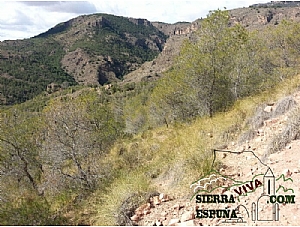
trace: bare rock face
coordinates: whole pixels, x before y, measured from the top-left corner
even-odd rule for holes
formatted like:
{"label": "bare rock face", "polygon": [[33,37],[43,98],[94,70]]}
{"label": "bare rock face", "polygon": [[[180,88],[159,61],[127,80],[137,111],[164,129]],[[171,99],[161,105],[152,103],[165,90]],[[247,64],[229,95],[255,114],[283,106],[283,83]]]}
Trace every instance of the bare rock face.
{"label": "bare rock face", "polygon": [[76,50],[68,53],[63,57],[62,62],[61,60],[62,65],[69,74],[73,75],[76,81],[76,82],[86,84],[97,84],[97,70],[96,65],[91,64],[89,61],[89,56],[82,49],[78,48]]}
{"label": "bare rock face", "polygon": [[245,27],[249,29],[259,29],[266,25],[270,24],[273,25],[277,25],[281,20],[286,19],[296,21],[300,21],[300,7],[280,7],[280,8],[269,6],[269,8],[261,6],[255,6],[255,5],[249,8],[242,8],[231,10],[230,13],[231,15],[230,24],[236,24],[238,23]]}
{"label": "bare rock face", "polygon": [[128,18],[129,20],[130,21],[135,24],[138,25],[150,26],[152,25],[151,22],[146,19],[142,19],[138,18],[140,19],[132,18]]}
{"label": "bare rock face", "polygon": [[108,27],[110,26],[110,22],[104,17],[103,18],[102,16],[98,18],[93,21],[89,22],[88,21],[88,26],[91,27]]}
{"label": "bare rock face", "polygon": [[133,71],[128,74],[124,76],[124,83],[138,82],[143,81],[150,81],[155,80],[161,77],[163,73],[164,72],[168,70],[172,65],[176,56],[178,56],[180,51],[180,46],[181,46],[183,42],[188,36],[184,35],[171,35],[167,40],[162,51],[158,56],[158,57],[151,61],[146,62],[140,66],[137,70]]}
{"label": "bare rock face", "polygon": [[197,20],[191,23],[189,22],[180,22],[172,24],[169,24],[161,22],[152,22],[153,25],[165,34],[170,36],[175,35],[187,35],[198,29],[200,25],[200,20]]}
{"label": "bare rock face", "polygon": [[91,58],[83,49],[77,48],[76,50],[68,53],[64,56],[61,62],[63,67],[65,68],[66,72],[74,76],[76,82],[87,85],[97,85],[101,84],[102,85],[108,82],[119,81],[118,77],[123,73],[124,69],[122,65],[108,57],[98,56]]}
{"label": "bare rock face", "polygon": [[182,29],[179,28],[175,28],[174,35],[186,35],[190,34],[198,29],[200,25],[198,24],[200,24],[198,20],[192,23],[188,26],[187,27]]}

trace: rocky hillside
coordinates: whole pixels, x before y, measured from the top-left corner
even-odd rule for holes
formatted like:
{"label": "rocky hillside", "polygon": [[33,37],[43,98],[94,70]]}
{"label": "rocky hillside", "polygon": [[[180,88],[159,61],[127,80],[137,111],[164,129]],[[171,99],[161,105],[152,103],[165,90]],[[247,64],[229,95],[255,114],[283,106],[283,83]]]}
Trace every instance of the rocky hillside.
{"label": "rocky hillside", "polygon": [[[123,75],[138,68],[140,64],[148,60],[152,60],[162,49],[166,40],[167,36],[154,27],[150,22],[144,19],[139,19],[119,17],[111,15],[101,14],[96,14],[87,16],[81,16],[59,25],[45,33],[37,37],[46,37],[51,36],[63,46],[66,52],[61,62],[66,71],[75,78],[77,82],[87,84],[103,84],[121,79]],[[61,32],[54,33],[57,29]]]}
{"label": "rocky hillside", "polygon": [[[173,24],[169,24],[158,22],[152,22],[153,25],[166,34],[170,36],[163,50],[155,60],[144,63],[140,68],[135,71],[128,74],[124,77],[124,82],[131,82],[144,81],[156,79],[163,75],[162,73],[169,69],[173,62],[175,56],[178,56],[180,51],[180,47],[184,39],[189,39],[192,33],[198,29],[201,25],[201,18],[191,23],[183,22]],[[300,21],[300,9],[297,4],[288,4],[284,2],[280,3],[274,4],[269,3],[265,4],[258,4],[250,6],[246,8],[241,8],[230,10],[231,17],[230,21],[230,25],[240,24],[250,30],[258,29],[262,29],[266,26],[276,26],[281,20],[292,20],[298,22]]]}
{"label": "rocky hillside", "polygon": [[23,102],[46,90],[47,85],[54,83],[58,89],[78,83],[88,85],[102,85],[109,82],[120,80],[125,74],[136,69],[144,62],[151,60],[161,52],[166,41],[167,36],[148,21],[144,19],[138,19],[121,17],[105,14],[92,14],[78,17],[62,23],[35,37],[26,40],[10,41],[4,41],[0,43],[0,96],[2,104],[12,104],[18,102]]}
{"label": "rocky hillside", "polygon": [[[94,85],[101,85],[113,82],[129,83],[134,82],[154,80],[161,77],[171,66],[175,57],[179,55],[181,45],[184,39],[190,39],[192,34],[201,26],[201,18],[193,22],[180,22],[173,24],[158,22],[151,22],[145,19],[126,18],[105,14],[94,14],[92,15],[84,15],[59,24],[45,32],[31,39],[12,41],[4,41],[0,43],[0,103],[6,105],[23,102],[34,97],[44,91],[52,92],[75,84]],[[267,26],[276,26],[282,19],[300,20],[300,8],[296,5],[284,3],[255,4],[247,8],[234,9],[230,11],[231,16],[230,25],[239,23],[248,29],[261,29]]]}
{"label": "rocky hillside", "polygon": [[175,57],[179,55],[180,51],[180,47],[185,39],[189,37],[189,33],[185,35],[173,35],[168,38],[166,42],[163,50],[154,60],[150,61],[148,61],[143,64],[136,70],[132,72],[131,72],[124,76],[124,80],[120,83],[124,83],[124,84],[128,83],[144,81],[150,81],[158,79],[163,75],[163,72],[165,72],[171,67],[174,62]]}
{"label": "rocky hillside", "polygon": [[279,7],[275,5],[261,4],[259,5],[255,5],[248,8],[242,8],[231,10],[231,14],[232,18],[231,19],[233,24],[239,23],[247,28],[252,29],[259,29],[267,25],[277,25],[280,21],[285,20],[291,20],[299,22],[300,20],[300,7],[287,5],[283,7]]}
{"label": "rocky hillside", "polygon": [[163,75],[163,72],[167,71],[171,67],[174,62],[175,57],[179,55],[181,45],[184,40],[189,38],[193,32],[194,32],[199,28],[201,20],[197,20],[191,23],[185,22],[179,22],[174,24],[170,24],[158,22],[152,22],[152,24],[165,34],[169,36],[167,40],[161,53],[153,60],[145,63],[140,67],[136,70],[124,76],[124,80],[123,83],[137,82],[142,81],[148,81],[155,80],[159,78]]}
{"label": "rocky hillside", "polygon": [[[235,203],[225,202],[214,202],[211,198],[210,202],[196,202],[196,199],[186,196],[178,196],[170,194],[166,194],[164,182],[160,185],[161,189],[160,193],[149,198],[148,203],[141,205],[132,213],[131,220],[135,224],[146,226],[203,226],[211,225],[215,226],[250,225],[262,225],[266,226],[277,225],[298,225],[299,221],[300,204],[297,202],[300,191],[300,163],[298,158],[300,141],[299,126],[300,92],[296,91],[294,94],[282,98],[274,102],[262,105],[257,110],[253,117],[249,121],[250,129],[239,137],[237,140],[232,140],[221,150],[216,151],[217,159],[221,160],[222,164],[220,171],[221,175],[215,178],[217,183],[205,193],[216,195],[226,196],[234,195],[235,199]],[[257,208],[261,220],[253,217],[252,204],[257,202],[261,195],[268,194],[264,189],[267,186],[261,187],[257,182],[257,191],[254,185],[254,181],[264,183],[264,178],[261,176],[266,176],[268,171],[276,180],[274,184],[274,195],[281,196],[294,196],[294,200],[284,203],[279,203],[279,211],[277,220],[267,215],[268,212],[272,212],[272,206],[267,203]],[[237,218],[226,219],[225,217],[217,217],[216,213],[209,217],[197,217],[197,210],[203,210],[234,209],[240,206],[245,208],[236,209]],[[244,190],[248,190],[248,194],[243,194],[239,197],[238,193]],[[243,180],[245,188],[237,182]],[[249,182],[253,180],[252,191]],[[231,186],[233,178],[236,186]],[[216,184],[220,188],[213,189]],[[191,183],[190,191],[194,188]],[[237,190],[239,185],[241,191]],[[220,178],[227,178],[225,181]],[[197,193],[202,194],[201,190]],[[186,194],[190,194],[187,190]]]}
{"label": "rocky hillside", "polygon": [[191,33],[192,32],[197,30],[200,25],[200,21],[199,19],[191,23],[187,22],[179,22],[172,24],[165,23],[159,22],[152,22],[152,24],[165,34],[170,36],[173,35],[186,35]]}

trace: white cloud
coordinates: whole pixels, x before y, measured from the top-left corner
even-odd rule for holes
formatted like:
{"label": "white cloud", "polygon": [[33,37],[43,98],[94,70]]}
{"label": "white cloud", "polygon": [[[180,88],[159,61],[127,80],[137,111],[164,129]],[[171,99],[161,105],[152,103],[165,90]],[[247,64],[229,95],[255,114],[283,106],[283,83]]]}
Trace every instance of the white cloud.
{"label": "white cloud", "polygon": [[210,10],[227,8],[230,9],[241,7],[247,7],[252,4],[266,2],[269,0],[252,0],[230,1],[226,0],[208,1],[191,0],[187,1],[165,0],[102,0],[92,0],[87,2],[81,1],[25,1],[21,2],[13,1],[0,2],[0,40],[28,38],[43,32],[61,22],[66,21],[79,15],[84,14],[96,13],[96,12],[136,18],[144,18],[153,21],[158,21],[170,23],[174,23],[180,21],[188,21],[190,22],[207,15]]}
{"label": "white cloud", "polygon": [[89,14],[97,12],[96,8],[92,2],[82,1],[31,1],[23,1],[21,3],[27,6],[32,7],[37,7],[46,11],[51,12],[74,13],[77,14]]}
{"label": "white cloud", "polygon": [[92,0],[98,11],[101,12],[111,13],[122,16],[141,18],[145,18],[151,21],[160,21],[170,23],[174,23],[180,21],[187,21],[191,22],[201,17],[206,17],[210,10],[222,9],[225,7],[228,9],[243,7],[247,7],[250,5],[257,3],[269,2],[269,0],[249,0],[237,1],[215,0],[208,1],[194,0],[185,1],[179,0],[142,0],[138,1],[134,0],[128,0],[124,1],[116,0],[101,0],[103,1]]}

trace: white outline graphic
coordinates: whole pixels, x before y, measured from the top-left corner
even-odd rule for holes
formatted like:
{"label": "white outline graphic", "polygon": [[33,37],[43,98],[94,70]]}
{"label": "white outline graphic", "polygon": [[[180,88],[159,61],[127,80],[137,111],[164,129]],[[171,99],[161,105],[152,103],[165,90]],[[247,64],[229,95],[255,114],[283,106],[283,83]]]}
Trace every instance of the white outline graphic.
{"label": "white outline graphic", "polygon": [[[222,176],[212,180],[210,180],[213,177],[217,175],[213,174],[209,176],[209,177],[201,179],[197,182],[194,183],[190,185],[190,188],[194,187],[192,186],[196,184],[197,186],[194,188],[194,192],[196,192],[196,189],[201,188],[206,189],[207,184],[208,185],[210,185],[214,182],[215,182],[221,178],[224,178],[222,179],[227,180],[227,178],[222,177]],[[205,182],[204,186],[201,186],[200,184],[202,180],[209,180],[211,181],[206,183]]]}

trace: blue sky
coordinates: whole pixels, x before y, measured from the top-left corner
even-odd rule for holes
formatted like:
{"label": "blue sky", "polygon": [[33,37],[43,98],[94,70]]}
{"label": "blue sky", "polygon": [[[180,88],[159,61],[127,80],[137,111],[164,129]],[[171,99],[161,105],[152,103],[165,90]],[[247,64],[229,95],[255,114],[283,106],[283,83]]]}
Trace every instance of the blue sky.
{"label": "blue sky", "polygon": [[170,23],[174,23],[180,21],[186,21],[191,22],[199,18],[204,17],[208,14],[209,10],[222,9],[225,7],[229,9],[244,7],[257,3],[270,2],[262,0],[242,0],[238,1],[216,0],[192,0],[188,1],[176,0],[97,0],[93,1],[0,1],[0,41],[7,40],[28,38],[46,31],[57,24],[83,14],[102,13],[107,13],[122,16],[147,19],[151,21],[158,21]]}

